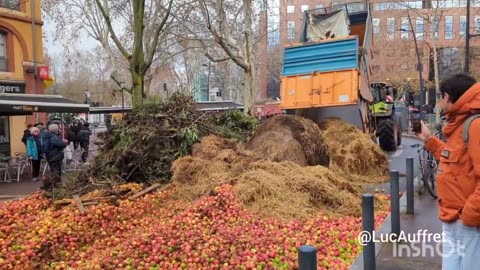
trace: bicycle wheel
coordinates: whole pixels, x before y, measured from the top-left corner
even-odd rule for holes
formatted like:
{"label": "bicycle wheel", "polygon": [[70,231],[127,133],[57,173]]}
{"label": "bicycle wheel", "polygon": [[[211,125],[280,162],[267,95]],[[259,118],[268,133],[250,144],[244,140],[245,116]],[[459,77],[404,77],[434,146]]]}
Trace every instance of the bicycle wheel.
{"label": "bicycle wheel", "polygon": [[436,174],[436,164],[429,164],[429,170],[425,178],[424,179],[424,183],[425,187],[431,196],[435,199],[439,198],[438,197],[436,191],[436,182],[435,178]]}

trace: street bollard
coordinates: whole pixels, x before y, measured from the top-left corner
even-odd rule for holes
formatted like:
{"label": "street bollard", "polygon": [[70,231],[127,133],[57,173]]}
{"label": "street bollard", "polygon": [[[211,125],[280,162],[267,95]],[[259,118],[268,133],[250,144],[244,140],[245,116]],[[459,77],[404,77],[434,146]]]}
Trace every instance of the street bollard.
{"label": "street bollard", "polygon": [[317,270],[317,251],[315,247],[307,245],[303,245],[298,248],[298,252],[299,270]]}
{"label": "street bollard", "polygon": [[414,213],[414,161],[413,157],[407,157],[406,162],[406,177],[407,207],[407,214],[409,214],[413,215]]}
{"label": "street bollard", "polygon": [[364,270],[376,270],[375,249],[375,243],[373,237],[373,233],[375,228],[374,209],[374,196],[371,194],[362,194],[362,228],[363,230],[362,235],[363,255]]}
{"label": "street bollard", "polygon": [[400,212],[399,189],[399,174],[398,170],[391,170],[390,174],[391,180],[390,187],[391,185],[391,232],[395,237],[399,236],[400,232]]}

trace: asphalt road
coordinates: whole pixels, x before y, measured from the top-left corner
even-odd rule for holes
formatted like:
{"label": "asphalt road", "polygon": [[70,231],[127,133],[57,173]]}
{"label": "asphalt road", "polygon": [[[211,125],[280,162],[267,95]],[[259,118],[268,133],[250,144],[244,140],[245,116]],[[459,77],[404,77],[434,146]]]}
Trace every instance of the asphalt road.
{"label": "asphalt road", "polygon": [[[414,157],[414,176],[417,176],[419,173],[419,162],[417,150],[411,147],[411,145],[421,143],[421,141],[417,139],[409,137],[402,137],[402,144],[397,151],[387,153],[390,160],[390,170],[398,170],[400,175],[400,191],[406,191],[406,157]],[[385,182],[387,183],[373,185],[366,190],[369,192],[373,192],[375,188],[384,189],[389,193],[390,187],[390,182]]]}

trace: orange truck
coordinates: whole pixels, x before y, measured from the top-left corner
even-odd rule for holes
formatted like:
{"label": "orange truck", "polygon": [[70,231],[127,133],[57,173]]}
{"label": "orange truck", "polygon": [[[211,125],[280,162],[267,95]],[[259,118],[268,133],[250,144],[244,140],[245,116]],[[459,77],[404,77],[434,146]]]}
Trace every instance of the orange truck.
{"label": "orange truck", "polygon": [[[371,82],[371,72],[370,63],[372,59],[373,30],[369,2],[363,1],[304,11],[303,29],[300,42],[285,46],[283,56],[284,61],[281,79],[281,108],[289,114],[297,114],[318,122],[330,117],[337,117],[356,126],[365,132],[377,134],[384,150],[395,150],[400,141],[401,135],[401,128],[397,125],[398,121],[392,106],[383,98],[388,90],[388,85]],[[372,108],[378,110],[372,114]]]}

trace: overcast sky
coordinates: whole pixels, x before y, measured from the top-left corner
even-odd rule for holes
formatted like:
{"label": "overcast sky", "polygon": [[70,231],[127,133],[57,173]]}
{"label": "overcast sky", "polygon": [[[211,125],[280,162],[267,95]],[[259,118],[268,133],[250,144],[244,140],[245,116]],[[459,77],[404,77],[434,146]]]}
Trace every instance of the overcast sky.
{"label": "overcast sky", "polygon": [[[63,51],[63,48],[61,44],[56,44],[54,41],[53,36],[56,27],[53,21],[48,20],[48,18],[44,18],[44,22],[43,31],[45,33],[46,39],[44,42],[44,46],[46,49],[46,53],[53,56],[62,55]],[[81,43],[76,44],[72,44],[72,48],[75,48],[79,50],[90,50],[94,48],[99,43],[93,39],[84,34]]]}

